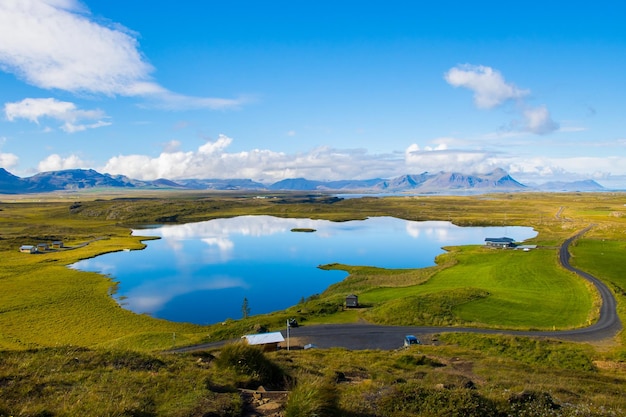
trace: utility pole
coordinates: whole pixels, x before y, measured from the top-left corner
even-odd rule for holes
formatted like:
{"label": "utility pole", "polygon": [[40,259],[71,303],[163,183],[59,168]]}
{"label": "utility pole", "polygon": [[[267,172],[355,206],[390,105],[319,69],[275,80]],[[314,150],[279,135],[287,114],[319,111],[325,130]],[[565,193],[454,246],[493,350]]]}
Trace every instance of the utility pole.
{"label": "utility pole", "polygon": [[286,322],[287,326],[286,332],[287,334],[287,349],[289,352],[290,348],[290,325],[289,320],[288,318]]}

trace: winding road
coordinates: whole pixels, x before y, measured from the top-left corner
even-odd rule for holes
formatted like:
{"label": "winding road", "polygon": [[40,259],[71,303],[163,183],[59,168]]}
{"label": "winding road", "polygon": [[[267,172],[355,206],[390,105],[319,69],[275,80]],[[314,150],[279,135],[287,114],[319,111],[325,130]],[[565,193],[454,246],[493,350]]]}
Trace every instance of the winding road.
{"label": "winding road", "polygon": [[[320,348],[342,347],[353,350],[372,349],[389,350],[399,348],[402,344],[404,335],[412,334],[426,342],[432,339],[433,335],[442,333],[457,332],[487,334],[500,334],[538,337],[583,342],[596,342],[613,338],[622,327],[617,311],[617,303],[612,293],[606,285],[598,279],[589,274],[574,267],[570,263],[570,257],[569,248],[571,243],[591,229],[594,225],[590,225],[565,241],[559,249],[559,260],[564,268],[579,275],[593,284],[599,293],[602,301],[599,318],[595,323],[588,327],[561,331],[520,331],[493,329],[454,327],[389,326],[361,323],[324,325],[314,325],[290,328],[289,333],[289,339],[296,338],[300,342],[311,343]],[[216,348],[232,340],[197,345],[170,350],[178,353]],[[283,329],[282,334],[287,339],[287,332]]]}

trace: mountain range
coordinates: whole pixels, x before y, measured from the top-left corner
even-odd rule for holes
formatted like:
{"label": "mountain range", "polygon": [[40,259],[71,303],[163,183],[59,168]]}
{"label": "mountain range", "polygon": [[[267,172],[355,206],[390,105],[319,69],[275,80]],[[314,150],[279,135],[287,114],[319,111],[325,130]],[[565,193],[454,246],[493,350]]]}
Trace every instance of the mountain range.
{"label": "mountain range", "polygon": [[389,179],[378,178],[365,180],[317,181],[302,178],[286,179],[270,184],[265,184],[248,179],[189,179],[177,180],[159,179],[151,181],[135,180],[122,175],[103,174],[91,169],[77,169],[43,172],[30,177],[22,178],[14,175],[0,167],[0,194],[16,194],[79,190],[99,188],[206,190],[231,190],[349,192],[380,193],[400,193],[404,192],[423,193],[471,193],[529,191],[603,191],[604,187],[592,180],[569,182],[556,182],[535,186],[527,186],[515,180],[504,170],[498,169],[486,174],[466,174],[455,172],[422,173],[415,175],[404,175]]}

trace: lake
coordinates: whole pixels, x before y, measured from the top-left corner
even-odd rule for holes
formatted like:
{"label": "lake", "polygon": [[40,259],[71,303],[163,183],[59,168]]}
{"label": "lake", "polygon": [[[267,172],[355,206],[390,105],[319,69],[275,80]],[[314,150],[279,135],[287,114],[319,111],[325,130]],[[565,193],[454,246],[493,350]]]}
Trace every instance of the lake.
{"label": "lake", "polygon": [[[459,227],[444,221],[415,222],[388,217],[377,217],[359,221],[334,222],[323,220],[280,218],[269,216],[242,216],[178,225],[167,225],[146,229],[132,230],[136,236],[159,236],[160,240],[149,240],[144,250],[116,252],[81,261],[70,266],[79,270],[100,272],[109,276],[118,283],[114,296],[125,309],[173,321],[209,324],[242,317],[243,298],[247,299],[251,314],[260,314],[283,309],[296,304],[303,298],[322,292],[329,286],[347,277],[345,271],[324,271],[317,266],[333,263],[374,266],[388,268],[420,268],[434,265],[434,258],[443,252],[442,246],[483,244],[485,238],[506,236],[521,241],[534,237],[536,233],[532,228],[515,226],[499,227]],[[291,229],[314,229],[316,232],[295,232]]]}

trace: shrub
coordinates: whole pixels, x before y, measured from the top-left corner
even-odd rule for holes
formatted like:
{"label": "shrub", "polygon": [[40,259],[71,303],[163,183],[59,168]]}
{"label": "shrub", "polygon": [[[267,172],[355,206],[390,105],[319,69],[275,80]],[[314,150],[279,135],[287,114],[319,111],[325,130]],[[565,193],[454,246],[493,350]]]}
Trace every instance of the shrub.
{"label": "shrub", "polygon": [[446,366],[441,363],[435,360],[424,355],[410,355],[406,354],[397,358],[393,366],[399,369],[412,369],[418,366],[439,367]]}
{"label": "shrub", "polygon": [[285,417],[332,417],[341,415],[338,405],[338,397],[336,387],[328,381],[321,378],[310,378],[299,382],[289,395],[285,411]]}
{"label": "shrub", "polygon": [[427,417],[461,416],[468,417],[490,417],[498,415],[496,404],[490,400],[480,395],[474,390],[458,388],[454,389],[446,389],[426,388],[415,383],[399,384],[391,389],[378,400],[376,407],[379,415],[392,416],[410,416],[417,415]]}
{"label": "shrub", "polygon": [[260,348],[242,343],[234,343],[223,347],[219,355],[215,361],[217,367],[223,369],[231,369],[240,374],[247,375],[250,379],[247,385],[266,385],[275,387],[284,385],[285,379],[285,375],[283,371],[279,366],[268,359]]}
{"label": "shrub", "polygon": [[508,414],[513,416],[526,417],[537,417],[558,416],[563,415],[559,412],[560,406],[554,402],[550,394],[545,392],[529,391],[524,391],[524,392],[510,396],[508,400],[510,407]]}

